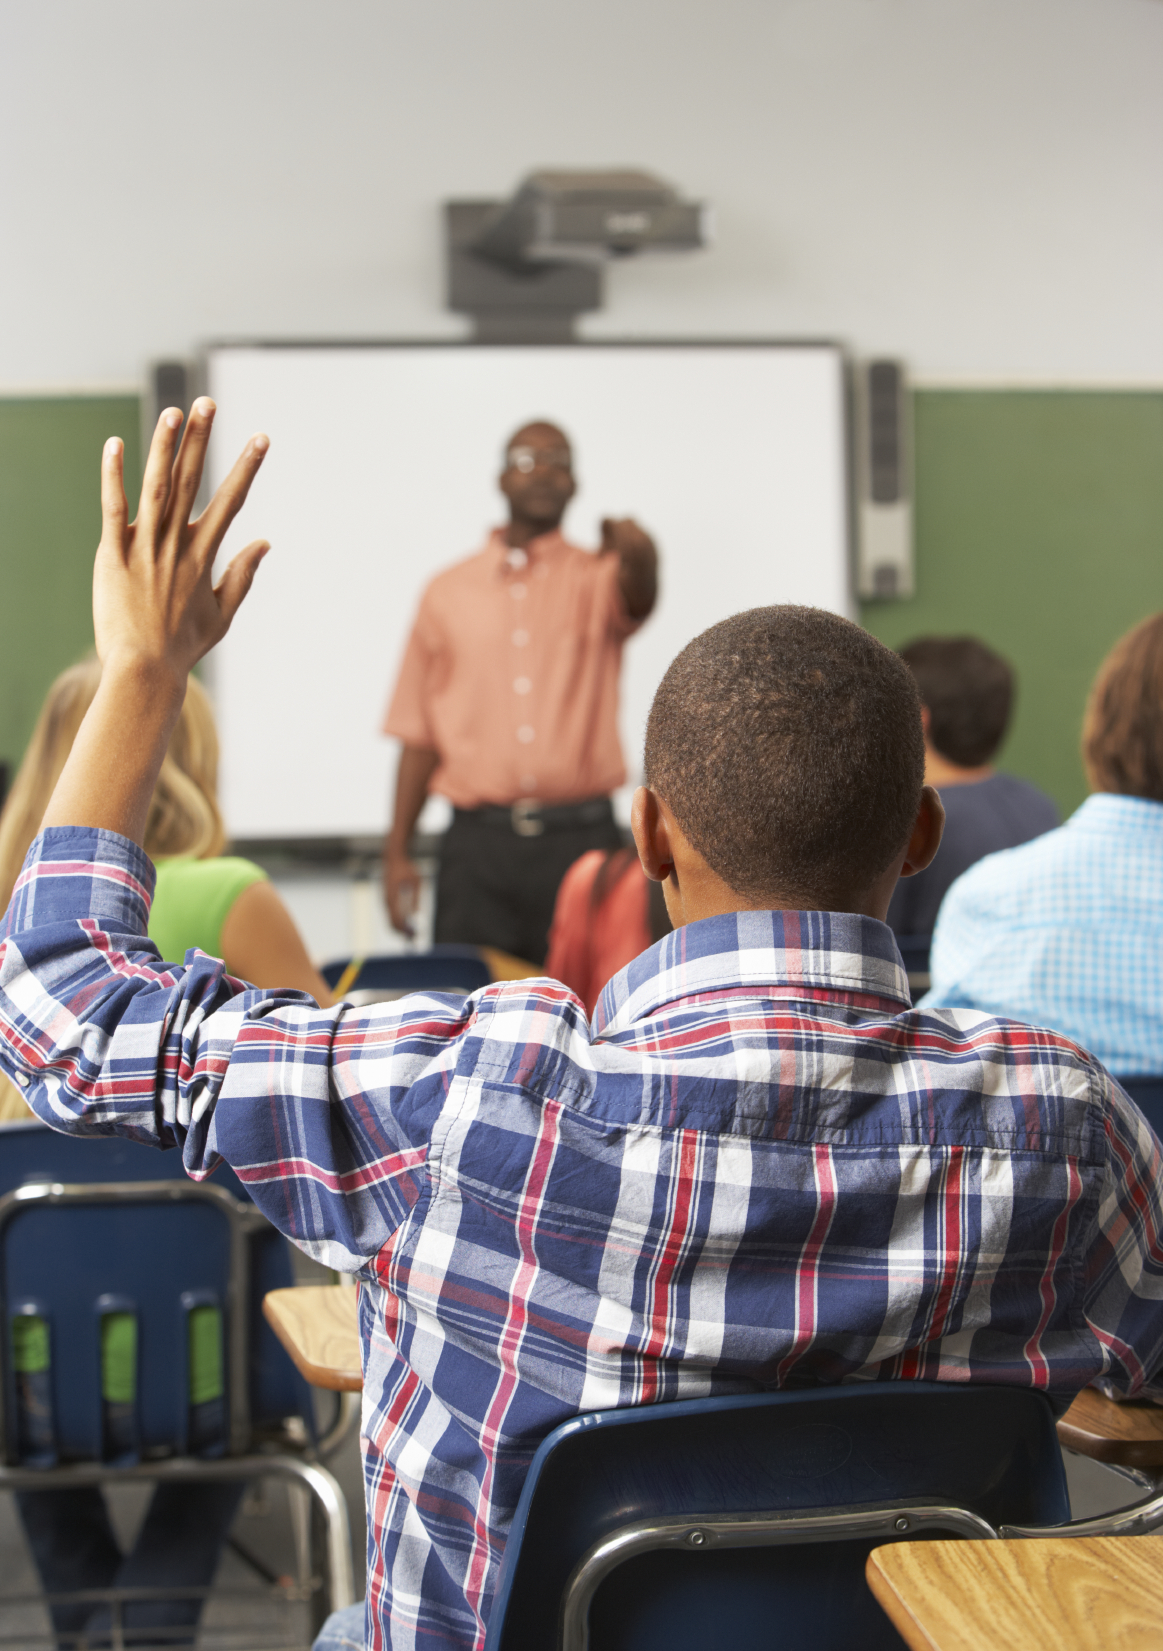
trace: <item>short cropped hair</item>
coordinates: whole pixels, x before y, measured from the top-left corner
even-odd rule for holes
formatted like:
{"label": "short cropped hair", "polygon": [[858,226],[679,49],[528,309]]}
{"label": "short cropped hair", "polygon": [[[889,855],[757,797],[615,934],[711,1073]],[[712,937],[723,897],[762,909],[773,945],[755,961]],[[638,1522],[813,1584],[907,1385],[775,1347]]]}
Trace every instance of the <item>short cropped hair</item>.
{"label": "short cropped hair", "polygon": [[1094,791],[1136,796],[1163,802],[1163,613],[1143,621],[1119,640],[1101,665],[1089,697],[1083,722],[1082,753],[1090,785]]}
{"label": "short cropped hair", "polygon": [[915,676],[922,701],[930,714],[929,739],[934,749],[949,762],[971,769],[988,763],[1000,745],[1009,723],[1014,693],[1014,674],[1008,662],[972,636],[919,638],[899,651]]}
{"label": "short cropped hair", "polygon": [[829,612],[800,606],[773,606],[743,612],[708,629],[689,643],[670,665],[655,695],[646,730],[645,782],[665,800],[689,841],[733,891],[760,902],[793,901],[802,907],[827,909],[866,889],[906,846],[919,806],[924,772],[924,751],[917,686],[901,658],[858,626]]}

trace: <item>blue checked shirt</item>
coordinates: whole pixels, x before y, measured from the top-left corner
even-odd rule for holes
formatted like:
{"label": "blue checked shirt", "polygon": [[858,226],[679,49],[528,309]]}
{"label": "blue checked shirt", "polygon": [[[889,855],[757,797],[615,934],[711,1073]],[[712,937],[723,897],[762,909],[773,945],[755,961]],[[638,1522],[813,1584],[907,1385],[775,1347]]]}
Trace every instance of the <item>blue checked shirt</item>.
{"label": "blue checked shirt", "polygon": [[1118,1076],[1163,1074],[1163,803],[1106,793],[1091,795],[1063,826],[1023,846],[985,857],[952,884],[938,915],[931,953],[932,988],[922,1005],[972,1008],[1050,1027],[1085,1046]]}
{"label": "blue checked shirt", "polygon": [[890,929],[867,917],[813,912],[744,912],[683,927],[638,958],[607,986],[591,1025],[572,994],[548,979],[493,985],[464,1001],[424,994],[374,1008],[321,1010],[302,995],[246,989],[196,951],[181,966],[162,964],[145,934],[153,867],[130,842],[108,833],[58,828],[33,843],[0,940],[0,1058],[46,1123],[76,1133],[118,1133],[179,1148],[197,1178],[225,1158],[275,1225],[318,1259],[358,1274],[363,1347],[369,1646],[482,1646],[505,1536],[535,1447],[554,1426],[581,1411],[783,1386],[908,1378],[1007,1383],[1068,1395],[1099,1376],[1137,1393],[1163,1363],[1160,1147],[1145,1121],[1093,1059],[1057,1035],[971,1013],[914,1011]]}

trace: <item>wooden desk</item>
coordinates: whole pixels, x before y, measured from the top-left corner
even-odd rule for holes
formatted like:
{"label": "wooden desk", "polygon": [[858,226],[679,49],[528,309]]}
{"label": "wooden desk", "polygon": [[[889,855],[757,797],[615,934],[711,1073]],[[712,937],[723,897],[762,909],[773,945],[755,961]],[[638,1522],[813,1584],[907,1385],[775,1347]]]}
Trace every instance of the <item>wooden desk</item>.
{"label": "wooden desk", "polygon": [[306,1286],[269,1291],[263,1298],[263,1312],[302,1375],[310,1384],[330,1389],[356,1391],[363,1388],[357,1310],[357,1289],[341,1286]]}
{"label": "wooden desk", "polygon": [[1069,1409],[1057,1423],[1057,1434],[1063,1447],[1105,1462],[1142,1469],[1163,1468],[1163,1407],[1147,1402],[1120,1403],[1109,1400],[1093,1389],[1085,1389],[1077,1395]]}
{"label": "wooden desk", "polygon": [[1163,1537],[1153,1536],[1038,1540],[905,1542],[878,1548],[869,1556],[865,1572],[872,1592],[912,1651],[1108,1651],[1156,1651],[1163,1642]]}

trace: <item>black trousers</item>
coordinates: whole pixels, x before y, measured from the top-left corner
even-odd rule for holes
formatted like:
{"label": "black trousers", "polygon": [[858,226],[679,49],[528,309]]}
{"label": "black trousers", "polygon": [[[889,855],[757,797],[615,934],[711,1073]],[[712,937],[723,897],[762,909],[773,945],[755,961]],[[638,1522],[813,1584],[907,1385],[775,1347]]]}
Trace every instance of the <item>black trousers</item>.
{"label": "black trousers", "polygon": [[[455,810],[453,820],[442,841],[437,885],[434,942],[488,945],[538,964],[544,963],[555,899],[562,877],[574,861],[589,850],[617,848],[624,841],[607,799],[573,808],[546,808],[535,820],[544,827],[539,835],[520,835],[506,809]],[[588,816],[582,823],[574,823],[581,814]]]}

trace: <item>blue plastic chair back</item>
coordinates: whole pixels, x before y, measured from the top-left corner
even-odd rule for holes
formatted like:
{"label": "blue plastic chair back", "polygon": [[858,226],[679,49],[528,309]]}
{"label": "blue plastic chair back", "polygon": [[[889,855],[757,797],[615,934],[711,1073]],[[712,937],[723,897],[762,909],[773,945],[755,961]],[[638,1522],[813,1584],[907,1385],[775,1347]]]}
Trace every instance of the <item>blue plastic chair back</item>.
{"label": "blue plastic chair back", "polygon": [[[365,959],[357,977],[347,988],[351,991],[448,991],[470,993],[490,983],[491,977],[488,967],[474,946],[442,945],[425,952],[388,954]],[[335,986],[346,969],[348,960],[340,960],[324,965],[321,972],[331,988]]]}
{"label": "blue plastic chair back", "polygon": [[1157,1136],[1163,1141],[1163,1076],[1140,1076],[1120,1077],[1117,1082],[1142,1111]]}
{"label": "blue plastic chair back", "polygon": [[[89,1459],[110,1455],[102,1436],[99,1301],[107,1312],[131,1307],[137,1321],[136,1452],[186,1450],[188,1443],[188,1347],[185,1316],[191,1305],[217,1304],[222,1313],[223,1354],[227,1354],[230,1227],[226,1215],[209,1204],[33,1206],[12,1218],[3,1237],[0,1276],[8,1321],[3,1327],[11,1352],[12,1317],[21,1304],[42,1304],[50,1326],[53,1416],[57,1449],[62,1458]],[[32,1120],[0,1131],[0,1194],[30,1182],[117,1183],[187,1179],[179,1155],[122,1139],[64,1136]],[[298,1415],[313,1432],[314,1413],[309,1390],[261,1314],[265,1291],[294,1283],[288,1242],[271,1227],[250,1235],[249,1390],[252,1425],[260,1426]],[[17,1456],[15,1395],[11,1356],[4,1408],[9,1458]],[[209,1182],[250,1203],[238,1178],[223,1164]]]}
{"label": "blue plastic chair back", "polygon": [[[631,1521],[657,1516],[773,1512],[934,1498],[970,1510],[991,1522],[1058,1524],[1070,1519],[1069,1500],[1051,1405],[1044,1396],[1024,1389],[891,1382],[674,1403],[581,1416],[559,1427],[536,1451],[514,1519],[489,1620],[485,1651],[516,1651],[557,1643],[559,1605],[568,1576],[592,1544]],[[725,1644],[735,1651],[877,1651],[903,1643],[866,1587],[864,1561],[880,1538],[767,1548],[646,1553],[615,1569],[596,1592],[590,1615],[592,1651],[694,1651]]]}

